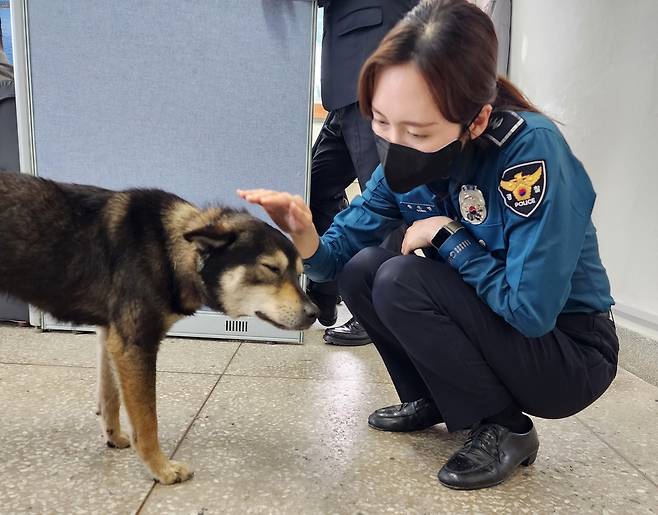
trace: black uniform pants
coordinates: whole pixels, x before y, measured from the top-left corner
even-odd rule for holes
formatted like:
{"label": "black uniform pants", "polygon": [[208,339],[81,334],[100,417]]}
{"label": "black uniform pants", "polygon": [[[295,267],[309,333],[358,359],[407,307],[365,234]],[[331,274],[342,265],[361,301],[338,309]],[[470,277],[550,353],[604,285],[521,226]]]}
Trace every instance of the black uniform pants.
{"label": "black uniform pants", "polygon": [[[358,104],[356,103],[330,112],[327,117],[312,149],[310,208],[317,231],[321,236],[330,226],[334,218],[346,205],[345,189],[357,178],[362,191],[379,163],[374,137],[369,120],[363,117],[359,111]],[[338,290],[336,282],[314,283],[309,280],[309,287],[321,294],[330,295],[337,295]],[[383,244],[384,248],[396,251],[400,250],[405,230],[399,230],[391,234]]]}
{"label": "black uniform pants", "polygon": [[433,397],[450,431],[466,428],[513,405],[528,414],[545,418],[562,418],[575,414],[596,400],[608,387],[616,375],[618,344],[614,323],[602,314],[561,315],[554,330],[538,338],[527,338],[490,309],[449,265],[413,255],[404,256],[379,248],[366,248],[348,262],[339,279],[340,292],[349,309],[362,324],[372,339],[386,366],[402,402],[408,402],[423,397]]}

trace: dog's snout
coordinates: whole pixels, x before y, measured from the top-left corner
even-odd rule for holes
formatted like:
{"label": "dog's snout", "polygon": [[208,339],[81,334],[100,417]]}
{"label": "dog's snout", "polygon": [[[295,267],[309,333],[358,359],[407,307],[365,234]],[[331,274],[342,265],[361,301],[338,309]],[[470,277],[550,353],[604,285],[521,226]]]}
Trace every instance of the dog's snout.
{"label": "dog's snout", "polygon": [[314,321],[316,320],[319,313],[319,309],[318,308],[315,304],[311,303],[305,303],[304,308],[304,315],[305,315],[307,319]]}

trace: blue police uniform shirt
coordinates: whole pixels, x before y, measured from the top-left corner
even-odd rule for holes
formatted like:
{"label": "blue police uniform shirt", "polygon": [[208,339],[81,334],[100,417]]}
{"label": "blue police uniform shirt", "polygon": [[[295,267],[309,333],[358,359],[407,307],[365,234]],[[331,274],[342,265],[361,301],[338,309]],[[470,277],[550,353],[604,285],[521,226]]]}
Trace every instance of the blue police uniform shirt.
{"label": "blue police uniform shirt", "polygon": [[541,336],[555,328],[557,316],[562,313],[607,312],[614,301],[610,294],[610,284],[600,259],[596,233],[591,217],[595,196],[591,182],[582,164],[574,155],[557,127],[543,114],[528,112],[494,111],[483,141],[464,151],[451,167],[449,181],[417,187],[404,195],[395,193],[388,187],[381,165],[377,167],[363,192],[343,211],[336,216],[332,225],[322,237],[316,254],[304,261],[305,272],[313,281],[321,282],[333,279],[352,256],[363,248],[379,245],[388,234],[402,224],[441,215],[459,220],[465,229],[450,236],[437,251],[426,252],[429,258],[445,261],[457,270],[463,279],[492,310],[527,337]]}

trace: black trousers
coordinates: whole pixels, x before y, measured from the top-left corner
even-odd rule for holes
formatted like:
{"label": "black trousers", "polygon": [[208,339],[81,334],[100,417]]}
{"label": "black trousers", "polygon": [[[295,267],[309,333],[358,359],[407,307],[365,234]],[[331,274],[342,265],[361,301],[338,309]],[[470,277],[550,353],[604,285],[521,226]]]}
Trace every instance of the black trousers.
{"label": "black trousers", "polygon": [[379,248],[366,248],[348,262],[339,279],[340,292],[349,309],[362,324],[372,339],[386,366],[402,403],[429,396],[434,399],[450,431],[466,428],[513,405],[528,414],[544,418],[563,418],[579,412],[599,397],[608,387],[617,373],[618,342],[614,322],[601,314],[560,315],[554,330],[538,338],[527,338],[490,309],[449,265],[413,255],[404,256]]}
{"label": "black trousers", "polygon": [[[345,190],[356,178],[362,190],[379,163],[374,137],[369,120],[363,117],[355,103],[329,113],[317,138],[312,149],[310,208],[317,231],[321,235],[329,228],[334,218],[347,205]],[[309,281],[309,287],[321,294],[330,295],[337,295],[338,289],[336,282],[316,283]],[[404,230],[393,232],[382,245],[391,250],[400,251]]]}

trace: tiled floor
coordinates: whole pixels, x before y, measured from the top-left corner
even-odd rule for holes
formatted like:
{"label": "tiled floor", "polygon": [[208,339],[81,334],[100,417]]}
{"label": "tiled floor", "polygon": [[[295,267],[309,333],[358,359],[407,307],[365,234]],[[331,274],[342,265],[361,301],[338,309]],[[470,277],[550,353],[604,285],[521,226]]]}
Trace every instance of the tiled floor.
{"label": "tiled floor", "polygon": [[173,486],[154,485],[132,450],[112,450],[104,447],[95,413],[95,336],[40,332],[0,324],[0,513],[158,513],[209,514],[228,513],[337,513],[341,514],[418,513],[656,513],[658,502],[658,389],[621,369],[611,389],[598,402],[574,418],[558,421],[536,420],[542,442],[537,462],[497,488],[474,492],[456,492],[439,486],[435,472],[458,446],[464,435],[447,433],[443,424],[415,434],[389,434],[370,430],[365,422],[372,409],[396,402],[396,396],[374,347],[338,348],[322,344],[320,327],[309,332],[305,345],[277,345],[189,340],[166,340],[159,359],[158,398],[161,441],[166,452],[191,465],[197,474],[191,481]]}

